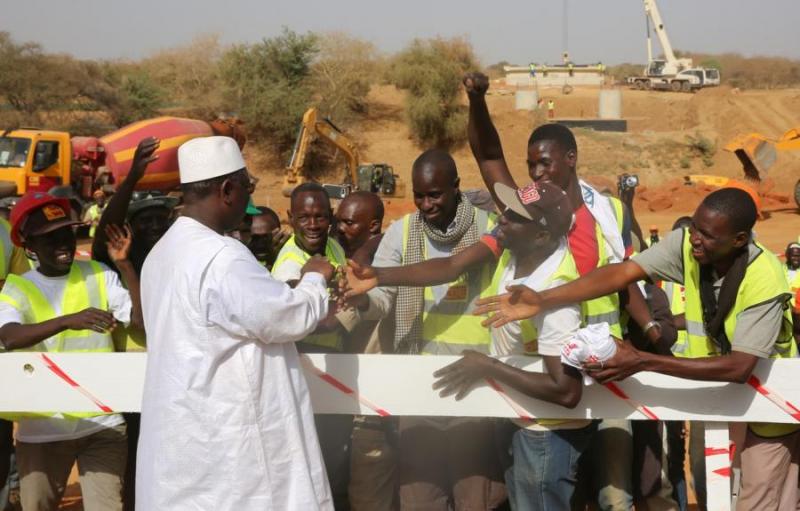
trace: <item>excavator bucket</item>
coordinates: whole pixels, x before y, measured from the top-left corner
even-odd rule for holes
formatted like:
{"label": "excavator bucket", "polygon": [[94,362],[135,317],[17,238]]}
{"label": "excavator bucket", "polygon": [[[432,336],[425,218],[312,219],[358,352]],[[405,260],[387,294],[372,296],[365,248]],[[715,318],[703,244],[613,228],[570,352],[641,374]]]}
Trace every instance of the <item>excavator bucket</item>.
{"label": "excavator bucket", "polygon": [[765,177],[769,169],[775,164],[777,157],[775,143],[771,140],[758,133],[749,133],[751,134],[740,135],[736,137],[724,147],[724,150],[734,153],[742,163],[745,177],[752,180],[759,181]]}

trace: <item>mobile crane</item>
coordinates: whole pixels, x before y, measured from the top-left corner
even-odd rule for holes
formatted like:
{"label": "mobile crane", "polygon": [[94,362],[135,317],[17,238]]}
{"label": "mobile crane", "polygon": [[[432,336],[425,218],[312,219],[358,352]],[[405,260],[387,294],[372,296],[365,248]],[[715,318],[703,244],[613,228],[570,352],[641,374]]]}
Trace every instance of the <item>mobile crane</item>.
{"label": "mobile crane", "polygon": [[[638,76],[628,77],[627,81],[629,85],[641,90],[649,89],[670,90],[676,92],[691,92],[700,88],[720,85],[720,79],[719,70],[711,68],[693,67],[692,59],[676,57],[669,39],[664,23],[657,5],[656,0],[643,0],[646,17],[647,33],[647,45],[648,63],[642,74]],[[650,30],[651,22],[664,54],[664,59],[654,59]]]}

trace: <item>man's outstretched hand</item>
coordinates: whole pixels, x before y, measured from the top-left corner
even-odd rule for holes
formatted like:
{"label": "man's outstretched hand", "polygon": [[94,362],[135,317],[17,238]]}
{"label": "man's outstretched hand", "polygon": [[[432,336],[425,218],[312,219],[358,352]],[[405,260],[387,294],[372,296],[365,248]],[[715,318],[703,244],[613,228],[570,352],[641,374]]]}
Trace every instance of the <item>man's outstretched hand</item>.
{"label": "man's outstretched hand", "polygon": [[464,85],[466,93],[471,97],[481,97],[485,95],[489,87],[489,80],[487,76],[479,72],[471,72],[464,76],[462,81]]}
{"label": "man's outstretched hand", "polygon": [[378,286],[378,279],[377,274],[374,268],[370,266],[362,265],[352,260],[348,260],[345,272],[345,279],[344,298],[350,299],[356,296],[365,294],[370,290]]}
{"label": "man's outstretched hand", "polygon": [[497,328],[514,321],[530,318],[540,312],[542,308],[541,295],[524,285],[513,285],[507,287],[507,293],[479,299],[473,314],[477,315],[492,314],[482,322],[482,326]]}
{"label": "man's outstretched hand", "polygon": [[476,382],[490,376],[493,359],[484,354],[471,350],[463,350],[463,358],[433,373],[438,380],[433,384],[433,390],[440,390],[439,395],[444,398],[455,393],[455,400],[462,400],[470,391]]}

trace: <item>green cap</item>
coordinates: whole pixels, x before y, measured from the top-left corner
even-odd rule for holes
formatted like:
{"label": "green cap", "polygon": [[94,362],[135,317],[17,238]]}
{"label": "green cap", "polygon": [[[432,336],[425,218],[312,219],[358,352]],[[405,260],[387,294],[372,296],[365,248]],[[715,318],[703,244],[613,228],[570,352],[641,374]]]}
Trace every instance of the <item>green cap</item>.
{"label": "green cap", "polygon": [[261,215],[262,211],[257,208],[254,204],[252,200],[252,198],[250,198],[247,205],[246,214],[252,216]]}

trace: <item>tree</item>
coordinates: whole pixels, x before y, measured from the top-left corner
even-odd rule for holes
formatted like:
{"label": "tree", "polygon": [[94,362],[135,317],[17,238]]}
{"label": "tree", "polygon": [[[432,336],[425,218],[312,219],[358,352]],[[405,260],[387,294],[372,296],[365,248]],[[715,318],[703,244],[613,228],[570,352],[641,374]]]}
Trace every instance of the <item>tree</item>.
{"label": "tree", "polygon": [[4,97],[11,107],[27,116],[29,120],[37,119],[40,114],[46,111],[58,108],[62,108],[76,97],[81,79],[77,63],[70,57],[62,55],[52,55],[44,53],[40,45],[36,43],[16,44],[8,32],[0,32],[0,60],[3,64],[3,69],[0,73],[0,96]]}
{"label": "tree", "polygon": [[142,69],[139,64],[125,63],[99,62],[84,62],[84,71],[87,78],[81,90],[81,94],[92,101],[97,108],[106,111],[112,123],[118,127],[158,115],[158,110],[165,105],[166,95],[164,90],[157,86],[147,72]]}
{"label": "tree", "polygon": [[470,44],[463,38],[448,39],[437,38],[426,40],[416,39],[404,50],[394,57],[390,65],[388,79],[399,88],[406,90],[406,113],[412,133],[421,144],[447,148],[462,142],[466,139],[466,127],[467,123],[466,108],[459,102],[462,78],[465,72],[478,66]]}
{"label": "tree", "polygon": [[234,46],[223,54],[220,64],[220,73],[223,78],[225,100],[228,107],[237,113],[247,126],[248,136],[268,141],[281,151],[290,148],[294,140],[297,126],[313,97],[310,82],[311,64],[318,51],[317,37],[313,34],[300,35],[285,28],[281,35],[252,45],[243,44]]}
{"label": "tree", "polygon": [[377,79],[380,65],[375,47],[372,43],[355,38],[343,33],[329,33],[320,37],[319,42],[320,52],[312,67],[312,86],[319,99],[319,109],[338,122],[346,122],[356,113],[364,113],[367,107],[367,96],[371,86]]}

